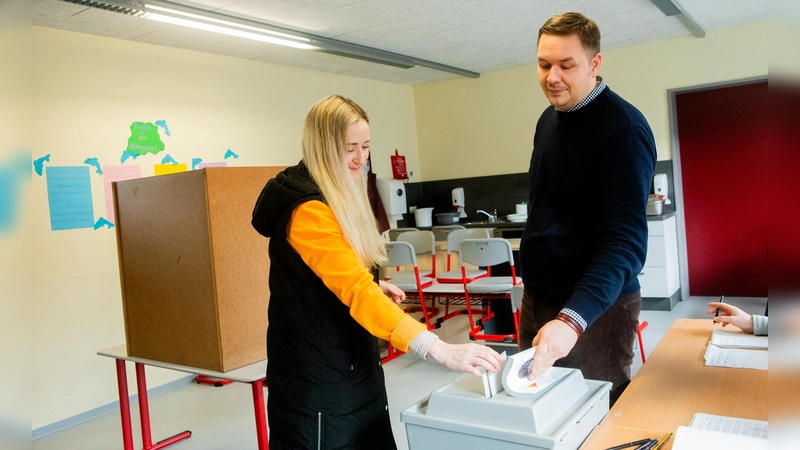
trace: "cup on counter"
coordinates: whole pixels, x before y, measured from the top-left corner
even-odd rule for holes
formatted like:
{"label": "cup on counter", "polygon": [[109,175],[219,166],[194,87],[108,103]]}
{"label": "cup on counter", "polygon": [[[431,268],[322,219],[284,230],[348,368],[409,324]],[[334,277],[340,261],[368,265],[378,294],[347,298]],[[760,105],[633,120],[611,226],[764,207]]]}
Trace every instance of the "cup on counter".
{"label": "cup on counter", "polygon": [[526,214],[528,213],[527,208],[527,204],[523,203],[519,204],[516,204],[516,210],[515,208],[516,214]]}

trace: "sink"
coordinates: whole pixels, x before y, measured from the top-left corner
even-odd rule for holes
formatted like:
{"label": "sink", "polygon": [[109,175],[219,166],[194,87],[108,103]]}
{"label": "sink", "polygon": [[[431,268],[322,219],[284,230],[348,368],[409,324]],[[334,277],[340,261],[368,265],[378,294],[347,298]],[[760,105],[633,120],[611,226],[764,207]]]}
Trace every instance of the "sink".
{"label": "sink", "polygon": [[467,226],[475,226],[473,227],[483,226],[490,227],[495,226],[506,223],[506,221],[504,220],[499,220],[495,222],[491,222],[487,220],[485,221],[473,221],[464,223],[460,223],[460,225]]}

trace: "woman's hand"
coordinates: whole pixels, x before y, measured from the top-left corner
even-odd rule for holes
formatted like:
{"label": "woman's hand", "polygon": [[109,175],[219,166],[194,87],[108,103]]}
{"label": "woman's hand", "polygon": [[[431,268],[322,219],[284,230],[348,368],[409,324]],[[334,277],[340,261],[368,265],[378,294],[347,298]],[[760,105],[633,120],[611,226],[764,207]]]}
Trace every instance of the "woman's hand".
{"label": "woman's hand", "polygon": [[383,291],[385,295],[391,299],[394,303],[398,304],[404,301],[407,295],[399,288],[393,285],[382,280],[379,280],[379,285]]}
{"label": "woman's hand", "polygon": [[470,343],[457,345],[449,344],[437,339],[428,350],[428,355],[446,367],[463,372],[469,373],[476,376],[480,376],[481,374],[476,367],[482,367],[492,373],[497,373],[500,369],[500,365],[502,360],[499,354],[491,348],[484,346]]}
{"label": "woman's hand", "polygon": [[731,324],[742,330],[744,332],[752,334],[754,329],[752,316],[748,314],[736,307],[726,303],[715,302],[711,302],[707,304],[713,309],[708,310],[708,314],[715,314],[718,307],[721,314],[713,319],[715,323],[721,323],[723,327]]}

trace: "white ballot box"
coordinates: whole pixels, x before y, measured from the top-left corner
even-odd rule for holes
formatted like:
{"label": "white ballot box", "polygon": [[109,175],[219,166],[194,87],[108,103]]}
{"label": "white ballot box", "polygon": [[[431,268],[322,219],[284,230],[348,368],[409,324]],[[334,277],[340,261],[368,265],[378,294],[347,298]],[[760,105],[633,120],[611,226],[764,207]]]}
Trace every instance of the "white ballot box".
{"label": "white ballot box", "polygon": [[410,450],[434,450],[449,448],[500,450],[577,449],[592,430],[608,412],[611,383],[584,379],[580,371],[575,369],[560,369],[568,371],[532,395],[512,396],[504,389],[488,389],[486,379],[467,374],[436,390],[428,397],[401,412],[401,421],[405,423]]}

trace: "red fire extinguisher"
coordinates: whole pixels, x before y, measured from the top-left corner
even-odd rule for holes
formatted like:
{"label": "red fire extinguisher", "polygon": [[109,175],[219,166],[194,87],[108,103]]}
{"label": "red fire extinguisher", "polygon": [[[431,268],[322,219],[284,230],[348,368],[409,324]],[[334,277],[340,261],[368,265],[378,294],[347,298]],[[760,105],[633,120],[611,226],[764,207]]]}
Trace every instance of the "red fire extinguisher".
{"label": "red fire extinguisher", "polygon": [[405,156],[401,156],[395,148],[395,155],[391,156],[392,170],[393,174],[393,178],[397,180],[404,180],[408,179]]}

